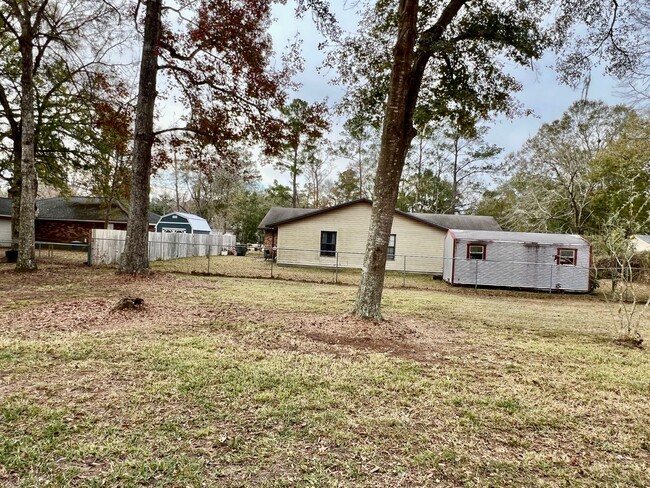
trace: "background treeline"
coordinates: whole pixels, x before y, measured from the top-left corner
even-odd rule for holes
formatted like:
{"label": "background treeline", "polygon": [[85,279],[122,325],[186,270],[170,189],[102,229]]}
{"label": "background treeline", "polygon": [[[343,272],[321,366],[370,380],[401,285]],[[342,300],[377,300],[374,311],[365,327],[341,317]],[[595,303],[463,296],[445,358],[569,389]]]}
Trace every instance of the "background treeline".
{"label": "background treeline", "polygon": [[[401,181],[398,208],[412,212],[450,213],[472,213],[495,216],[505,230],[580,234],[589,237],[604,252],[604,239],[615,229],[627,236],[649,232],[650,206],[650,119],[648,115],[620,105],[610,106],[601,101],[581,100],[572,104],[560,119],[543,125],[517,152],[506,154],[486,141],[487,127],[483,126],[471,134],[464,134],[449,127],[421,126],[409,152],[406,169]],[[327,140],[323,131],[305,140],[296,150],[289,148],[284,161],[274,162],[277,168],[285,167],[289,176],[302,176],[305,183],[294,188],[276,181],[266,188],[262,186],[255,159],[248,151],[240,150],[240,172],[219,169],[206,173],[198,170],[187,160],[174,160],[159,180],[167,189],[154,198],[151,209],[161,214],[178,209],[197,213],[211,221],[216,228],[234,230],[243,241],[257,241],[257,225],[271,206],[324,207],[363,197],[372,199],[374,171],[380,137],[374,128],[350,121],[345,126],[342,137],[334,142]],[[333,173],[334,163],[347,161],[346,169]]]}

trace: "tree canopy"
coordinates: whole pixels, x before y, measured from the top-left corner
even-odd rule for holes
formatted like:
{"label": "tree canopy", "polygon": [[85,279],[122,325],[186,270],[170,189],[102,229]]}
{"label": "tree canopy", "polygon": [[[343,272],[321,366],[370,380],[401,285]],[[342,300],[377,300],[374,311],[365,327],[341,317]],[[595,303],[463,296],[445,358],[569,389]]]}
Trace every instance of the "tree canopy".
{"label": "tree canopy", "polygon": [[[285,88],[290,82],[291,67],[287,65],[277,69],[271,66],[272,44],[267,32],[271,18],[271,2],[253,0],[182,2],[177,5],[159,0],[150,0],[146,4],[138,102],[136,113],[130,215],[125,248],[120,266],[122,272],[138,274],[148,271],[147,244],[147,215],[149,200],[152,151],[155,136],[165,132],[181,130],[187,135],[213,147],[224,165],[236,163],[237,158],[232,149],[234,143],[260,141],[265,153],[273,154],[280,150],[282,123],[273,111],[285,103]],[[164,82],[182,93],[179,100],[185,109],[181,126],[155,131],[153,122],[158,86],[158,70],[165,76]]]}

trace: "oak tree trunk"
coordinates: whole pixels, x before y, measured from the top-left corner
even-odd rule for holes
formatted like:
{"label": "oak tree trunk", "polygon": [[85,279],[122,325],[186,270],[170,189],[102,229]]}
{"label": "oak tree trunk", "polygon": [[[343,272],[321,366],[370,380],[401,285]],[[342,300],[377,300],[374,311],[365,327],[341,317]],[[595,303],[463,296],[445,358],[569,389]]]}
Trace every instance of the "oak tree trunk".
{"label": "oak tree trunk", "polygon": [[156,85],[158,66],[158,48],[161,30],[161,22],[162,0],[148,0],[146,9],[142,55],[139,82],[139,89],[136,113],[134,147],[133,151],[130,208],[125,247],[118,270],[123,273],[138,274],[146,273],[149,269],[148,244],[150,181],[152,148],[154,137],[153,130],[155,101],[157,96]]}
{"label": "oak tree trunk", "polygon": [[21,177],[22,153],[22,131],[18,130],[12,137],[13,141],[13,169],[8,194],[12,201],[11,232],[11,249],[18,250],[19,231],[20,219],[20,207],[22,180]]}
{"label": "oak tree trunk", "polygon": [[425,70],[432,54],[431,46],[440,39],[448,26],[468,0],[449,0],[435,24],[420,35],[418,50],[415,49],[417,33],[418,0],[400,0],[398,15],[398,29],[396,45],[393,51],[393,63],[382,134],[381,145],[375,182],[375,198],[373,203],[368,241],[354,313],[360,317],[381,321],[381,304],[388,244],[401,176],[408,148],[416,132],[413,126],[413,117]]}
{"label": "oak tree trunk", "polygon": [[19,41],[21,56],[21,122],[22,126],[21,135],[21,178],[19,231],[18,240],[18,257],[15,271],[33,271],[37,269],[35,254],[35,211],[36,189],[35,150],[34,117],[33,48],[33,28],[29,14],[21,18],[21,35]]}
{"label": "oak tree trunk", "polygon": [[398,192],[398,188],[408,148],[415,133],[412,122],[419,85],[413,77],[414,54],[418,0],[401,0],[399,10],[399,26],[397,40],[393,53],[393,64],[387,104],[385,114],[375,184],[375,197],[373,202],[369,234],[354,313],[358,316],[379,321],[381,317],[381,301],[383,290],[388,244]]}

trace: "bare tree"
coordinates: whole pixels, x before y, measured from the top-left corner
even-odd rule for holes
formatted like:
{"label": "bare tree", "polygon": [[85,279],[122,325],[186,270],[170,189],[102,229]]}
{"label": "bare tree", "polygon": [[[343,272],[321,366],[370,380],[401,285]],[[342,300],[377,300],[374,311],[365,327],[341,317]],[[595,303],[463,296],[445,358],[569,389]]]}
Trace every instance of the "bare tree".
{"label": "bare tree", "polygon": [[304,173],[307,180],[306,186],[309,206],[316,208],[321,207],[323,202],[323,188],[326,181],[332,171],[332,167],[329,161],[332,150],[331,146],[325,142],[321,142],[313,147],[309,148],[304,156],[305,160],[304,165]]}
{"label": "bare tree", "polygon": [[[650,296],[646,290],[644,295],[641,291],[637,281],[640,270],[635,268],[635,257],[638,253],[629,233],[631,227],[639,230],[647,226],[650,222],[646,221],[639,225],[638,219],[629,220],[625,209],[621,208],[618,212],[612,214],[603,230],[604,244],[611,257],[611,262],[617,263],[615,268],[607,270],[612,282],[611,292],[603,288],[603,294],[609,306],[613,324],[616,330],[616,340],[628,344],[639,346],[643,343],[642,329],[643,320],[650,305]],[[646,200],[644,208],[638,209],[646,214],[650,201]]]}
{"label": "bare tree", "polygon": [[521,183],[518,203],[507,220],[512,228],[522,227],[540,231],[557,231],[581,234],[588,231],[593,212],[592,202],[600,184],[599,179],[595,177],[593,162],[618,135],[630,113],[629,109],[619,106],[611,107],[602,102],[581,100],[573,103],[560,119],[543,125],[535,135],[527,141],[522,149],[510,157],[508,164]]}

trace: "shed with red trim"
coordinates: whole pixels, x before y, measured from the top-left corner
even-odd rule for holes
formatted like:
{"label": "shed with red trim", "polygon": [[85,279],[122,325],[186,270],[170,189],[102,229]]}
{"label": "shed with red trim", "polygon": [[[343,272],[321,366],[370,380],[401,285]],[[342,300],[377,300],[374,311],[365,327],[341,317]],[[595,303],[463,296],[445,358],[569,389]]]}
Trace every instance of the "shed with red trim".
{"label": "shed with red trim", "polygon": [[466,285],[532,289],[557,291],[586,292],[590,291],[591,244],[580,235],[490,231],[461,230],[453,229],[448,231],[444,246],[443,280],[455,285]]}

